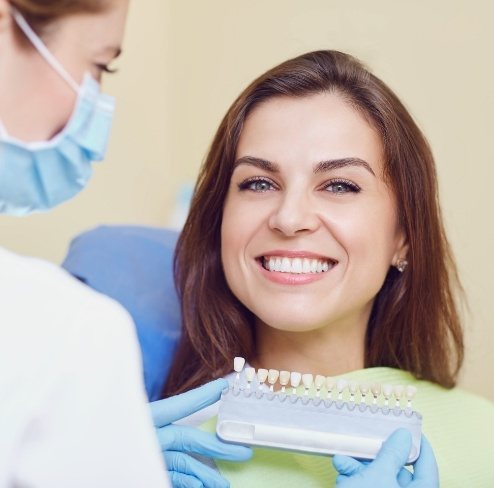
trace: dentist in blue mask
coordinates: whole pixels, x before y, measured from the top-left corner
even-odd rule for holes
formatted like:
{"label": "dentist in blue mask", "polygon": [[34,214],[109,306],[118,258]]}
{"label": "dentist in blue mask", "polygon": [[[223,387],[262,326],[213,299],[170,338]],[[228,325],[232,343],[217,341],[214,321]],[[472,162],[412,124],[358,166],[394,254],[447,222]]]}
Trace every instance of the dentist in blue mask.
{"label": "dentist in blue mask", "polygon": [[[142,386],[139,351],[130,318],[118,305],[88,289],[54,266],[36,259],[19,256],[0,247],[0,487],[102,487],[169,486]],[[93,161],[104,158],[114,105],[113,99],[100,93],[99,81],[111,60],[119,52],[128,5],[126,1],[0,1],[0,214],[21,215],[47,210],[72,197],[83,188],[91,174]],[[46,40],[45,44],[35,30]]]}
{"label": "dentist in blue mask", "polygon": [[[13,9],[12,15],[17,25],[47,64],[77,97],[73,111],[65,126],[48,140],[28,141],[10,134],[0,120],[0,139],[3,143],[0,147],[0,212],[15,215],[24,215],[36,211],[47,210],[71,198],[84,188],[92,173],[92,162],[102,160],[105,154],[115,105],[114,98],[100,92],[99,84],[89,72],[85,73],[80,85],[52,54],[19,12]],[[5,91],[4,96],[9,92]]]}
{"label": "dentist in blue mask", "polygon": [[[184,453],[185,447],[194,452],[234,460],[247,459],[251,449],[221,444],[218,440],[195,429],[181,431],[171,423],[218,399],[225,384],[223,380],[212,383],[186,397],[162,401],[153,405],[154,424],[143,386],[141,359],[134,326],[129,316],[117,303],[93,291],[55,266],[36,259],[19,256],[0,247],[0,487],[167,487],[171,479],[175,486],[227,486],[227,482],[216,472]],[[110,62],[119,54],[128,6],[128,0],[0,0],[0,214],[19,216],[48,210],[73,197],[84,188],[91,176],[94,163],[104,158],[114,110],[114,100],[100,91],[101,74],[111,71]]]}
{"label": "dentist in blue mask", "polygon": [[[252,450],[222,443],[212,435],[173,423],[218,400],[226,381],[220,379],[185,394],[147,405],[143,386],[140,354],[131,318],[118,304],[86,287],[52,265],[33,258],[21,257],[0,247],[0,487],[163,487],[170,486],[226,487],[230,484],[218,473],[189,454],[238,461],[248,460]],[[104,159],[114,110],[114,100],[100,91],[101,74],[111,71],[110,63],[120,52],[128,4],[128,0],[9,0],[0,0],[0,214],[21,216],[50,209],[75,196],[88,183],[95,162]],[[379,463],[364,466],[350,459],[339,460],[340,481],[359,488],[396,482],[398,466],[388,463],[384,456]],[[385,450],[392,459],[406,459],[409,447],[406,436],[392,438]],[[400,487],[409,484],[411,479],[401,480]]]}

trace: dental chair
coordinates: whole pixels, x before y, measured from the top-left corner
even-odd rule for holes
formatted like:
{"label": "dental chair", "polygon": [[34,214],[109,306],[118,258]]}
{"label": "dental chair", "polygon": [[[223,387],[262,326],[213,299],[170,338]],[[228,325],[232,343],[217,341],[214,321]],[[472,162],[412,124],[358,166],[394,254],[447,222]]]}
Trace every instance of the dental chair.
{"label": "dental chair", "polygon": [[71,242],[67,255],[62,265],[66,270],[90,287],[118,301],[130,314],[135,322],[137,334],[142,352],[145,387],[150,401],[158,399],[163,388],[180,335],[181,324],[179,303],[175,289],[173,275],[173,255],[179,232],[167,229],[133,226],[102,226],[81,234]]}

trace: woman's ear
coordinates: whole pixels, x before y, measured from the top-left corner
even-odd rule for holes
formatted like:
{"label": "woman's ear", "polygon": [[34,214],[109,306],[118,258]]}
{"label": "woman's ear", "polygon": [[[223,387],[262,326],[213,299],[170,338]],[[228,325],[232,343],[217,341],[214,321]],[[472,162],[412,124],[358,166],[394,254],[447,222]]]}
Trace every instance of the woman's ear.
{"label": "woman's ear", "polygon": [[401,261],[406,261],[409,249],[408,239],[407,238],[404,231],[400,231],[398,236],[396,248],[395,252],[392,258],[392,262],[390,264],[395,267]]}

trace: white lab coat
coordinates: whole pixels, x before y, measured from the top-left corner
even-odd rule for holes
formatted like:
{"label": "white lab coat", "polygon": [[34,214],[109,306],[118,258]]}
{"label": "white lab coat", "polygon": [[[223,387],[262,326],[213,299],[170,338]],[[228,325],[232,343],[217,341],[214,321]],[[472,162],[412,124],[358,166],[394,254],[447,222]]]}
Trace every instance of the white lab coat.
{"label": "white lab coat", "polygon": [[110,299],[91,290],[57,267],[36,259],[20,257],[0,248],[0,488],[9,487],[90,488],[170,487],[152,424],[143,386],[140,354],[132,321],[123,308]]}

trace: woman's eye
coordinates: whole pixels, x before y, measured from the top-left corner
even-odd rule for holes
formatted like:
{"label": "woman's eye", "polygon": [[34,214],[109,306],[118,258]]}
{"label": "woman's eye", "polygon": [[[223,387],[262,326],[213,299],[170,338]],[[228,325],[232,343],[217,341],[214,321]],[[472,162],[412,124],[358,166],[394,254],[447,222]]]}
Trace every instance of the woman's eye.
{"label": "woman's eye", "polygon": [[108,65],[109,64],[104,64],[96,63],[95,65],[99,71],[110,74],[113,74],[117,72],[118,70],[117,68],[113,68]]}
{"label": "woman's eye", "polygon": [[348,193],[357,193],[361,190],[357,185],[349,181],[333,181],[324,187],[324,190],[338,195]]}
{"label": "woman's eye", "polygon": [[240,190],[248,190],[256,192],[266,192],[274,189],[274,185],[269,180],[261,179],[256,179],[252,180],[248,180],[243,182],[238,185]]}

